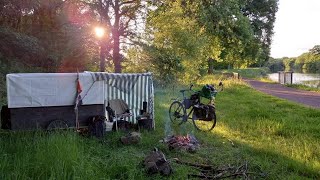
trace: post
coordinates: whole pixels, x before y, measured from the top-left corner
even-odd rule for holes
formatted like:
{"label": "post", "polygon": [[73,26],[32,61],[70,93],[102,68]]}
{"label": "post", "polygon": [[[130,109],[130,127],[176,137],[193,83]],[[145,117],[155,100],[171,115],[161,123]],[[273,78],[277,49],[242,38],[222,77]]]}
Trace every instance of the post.
{"label": "post", "polygon": [[280,71],[278,72],[279,78],[279,83],[281,84],[285,84],[285,72],[284,71]]}
{"label": "post", "polygon": [[293,72],[291,71],[287,71],[289,72],[285,72],[285,84],[293,84]]}

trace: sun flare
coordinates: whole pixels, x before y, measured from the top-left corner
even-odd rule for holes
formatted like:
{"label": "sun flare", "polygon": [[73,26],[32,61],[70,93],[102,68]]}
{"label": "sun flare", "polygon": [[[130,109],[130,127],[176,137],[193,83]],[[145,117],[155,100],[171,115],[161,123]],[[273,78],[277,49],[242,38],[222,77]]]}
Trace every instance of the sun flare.
{"label": "sun flare", "polygon": [[96,27],[95,29],[95,33],[98,38],[102,38],[103,37],[105,33],[105,29],[101,27]]}

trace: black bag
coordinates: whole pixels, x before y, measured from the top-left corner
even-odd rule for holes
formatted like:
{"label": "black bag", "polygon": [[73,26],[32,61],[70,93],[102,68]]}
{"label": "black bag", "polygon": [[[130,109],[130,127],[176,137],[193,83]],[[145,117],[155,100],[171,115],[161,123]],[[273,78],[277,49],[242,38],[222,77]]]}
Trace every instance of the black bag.
{"label": "black bag", "polygon": [[108,107],[107,105],[106,109],[108,113],[108,120],[111,122],[113,122],[113,118],[115,117],[115,112],[109,105],[108,103]]}
{"label": "black bag", "polygon": [[90,136],[94,136],[98,138],[100,138],[104,137],[106,131],[106,127],[105,123],[106,119],[104,116],[98,115],[89,118],[89,123],[88,128],[89,134]]}
{"label": "black bag", "polygon": [[194,118],[205,121],[210,121],[215,118],[215,109],[213,105],[206,105],[202,104],[200,105],[198,106],[200,107],[195,107],[194,110],[194,114],[196,117]]}

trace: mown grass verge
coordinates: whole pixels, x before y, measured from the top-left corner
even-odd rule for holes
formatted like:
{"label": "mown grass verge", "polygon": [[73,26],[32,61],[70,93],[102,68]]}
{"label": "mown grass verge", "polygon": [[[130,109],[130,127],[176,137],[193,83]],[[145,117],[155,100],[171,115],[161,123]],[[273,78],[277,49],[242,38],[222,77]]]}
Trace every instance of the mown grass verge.
{"label": "mown grass verge", "polygon": [[[142,141],[137,145],[123,146],[118,139],[125,133],[109,133],[103,141],[92,138],[84,138],[72,132],[55,133],[35,132],[16,132],[0,131],[0,179],[143,179],[164,179],[159,175],[147,175],[140,163],[153,148],[157,147],[164,152],[169,160],[176,157],[185,161],[211,164],[215,166],[226,165],[239,165],[244,162],[248,162],[250,172],[263,173],[259,178],[274,179],[320,179],[320,146],[319,142],[320,136],[320,110],[308,108],[283,100],[266,95],[251,89],[240,81],[227,81],[225,85],[225,90],[218,94],[216,101],[218,119],[216,128],[212,132],[206,133],[196,131],[189,123],[180,127],[172,127],[168,119],[168,109],[172,98],[179,96],[178,88],[157,89],[155,102],[156,120],[156,131],[142,132]],[[158,141],[167,135],[172,133],[179,134],[193,133],[201,142],[201,149],[194,154],[185,152],[169,151],[165,145]],[[188,173],[196,173],[195,169],[182,165],[172,163],[174,170],[173,174],[166,178],[173,179],[186,179]],[[200,82],[200,84],[212,83],[215,77],[208,77]]]}
{"label": "mown grass verge", "polygon": [[308,85],[296,84],[292,84],[290,85],[286,85],[286,86],[294,88],[303,90],[316,92],[320,92],[320,88],[312,87],[306,86]]}

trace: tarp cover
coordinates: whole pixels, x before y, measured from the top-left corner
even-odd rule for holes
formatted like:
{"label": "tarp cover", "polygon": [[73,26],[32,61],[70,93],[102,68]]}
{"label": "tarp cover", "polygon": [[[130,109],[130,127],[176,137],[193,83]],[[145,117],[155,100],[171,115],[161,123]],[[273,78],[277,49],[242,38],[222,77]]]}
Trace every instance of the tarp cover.
{"label": "tarp cover", "polygon": [[[77,73],[19,73],[17,74],[7,74],[7,90],[8,106],[9,108],[32,107],[59,106],[74,105],[76,96],[76,89]],[[103,90],[104,86],[103,82],[94,82],[91,75],[87,73],[79,73],[79,78],[82,89],[81,97],[83,97],[83,104],[104,104],[104,95]]]}

